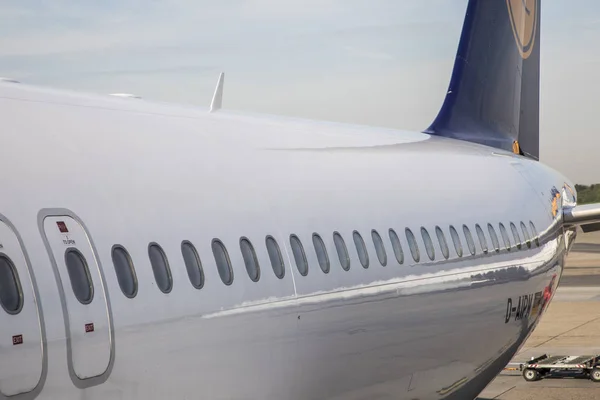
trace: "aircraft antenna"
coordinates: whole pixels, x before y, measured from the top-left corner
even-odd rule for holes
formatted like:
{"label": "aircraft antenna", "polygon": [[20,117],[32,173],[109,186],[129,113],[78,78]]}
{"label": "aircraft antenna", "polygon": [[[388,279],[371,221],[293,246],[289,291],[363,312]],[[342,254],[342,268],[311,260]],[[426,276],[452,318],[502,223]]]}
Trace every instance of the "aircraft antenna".
{"label": "aircraft antenna", "polygon": [[213,112],[219,110],[222,106],[223,90],[224,78],[224,74],[225,73],[221,72],[218,81],[212,100],[210,108],[210,112]]}

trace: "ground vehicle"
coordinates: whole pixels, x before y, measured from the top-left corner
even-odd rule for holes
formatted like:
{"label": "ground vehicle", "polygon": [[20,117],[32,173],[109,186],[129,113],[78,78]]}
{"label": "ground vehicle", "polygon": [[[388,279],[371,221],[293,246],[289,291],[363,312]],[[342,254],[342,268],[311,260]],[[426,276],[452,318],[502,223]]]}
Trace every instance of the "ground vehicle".
{"label": "ground vehicle", "polygon": [[578,373],[588,376],[593,382],[600,382],[600,355],[588,355],[568,356],[562,355],[552,356],[544,355],[532,359],[524,363],[519,363],[517,368],[512,368],[508,367],[507,369],[517,369],[521,371],[524,379],[530,382],[539,380],[548,375],[561,372],[569,372]]}

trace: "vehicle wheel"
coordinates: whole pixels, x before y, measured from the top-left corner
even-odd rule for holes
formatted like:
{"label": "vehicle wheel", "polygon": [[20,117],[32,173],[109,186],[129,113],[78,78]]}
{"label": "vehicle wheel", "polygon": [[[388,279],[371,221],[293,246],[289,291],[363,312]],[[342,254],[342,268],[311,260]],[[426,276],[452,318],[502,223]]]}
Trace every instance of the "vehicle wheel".
{"label": "vehicle wheel", "polygon": [[523,378],[527,381],[529,382],[536,381],[540,379],[540,375],[538,371],[534,369],[530,369],[528,368],[523,371]]}
{"label": "vehicle wheel", "polygon": [[600,368],[594,368],[589,374],[591,380],[595,382],[600,382]]}

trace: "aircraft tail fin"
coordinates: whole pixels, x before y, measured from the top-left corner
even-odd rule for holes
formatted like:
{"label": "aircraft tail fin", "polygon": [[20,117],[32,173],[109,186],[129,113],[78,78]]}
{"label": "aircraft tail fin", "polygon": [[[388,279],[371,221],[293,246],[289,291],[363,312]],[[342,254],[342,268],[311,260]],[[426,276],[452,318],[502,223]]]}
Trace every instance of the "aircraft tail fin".
{"label": "aircraft tail fin", "polygon": [[475,142],[525,155],[539,160],[539,86],[540,54],[540,0],[469,0],[452,75],[446,97],[437,116],[425,133]]}

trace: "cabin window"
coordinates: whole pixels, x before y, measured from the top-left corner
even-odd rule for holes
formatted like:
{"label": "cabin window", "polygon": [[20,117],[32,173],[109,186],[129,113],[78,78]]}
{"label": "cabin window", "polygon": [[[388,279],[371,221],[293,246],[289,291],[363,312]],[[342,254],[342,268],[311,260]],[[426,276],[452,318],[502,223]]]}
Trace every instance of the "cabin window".
{"label": "cabin window", "polygon": [[272,236],[266,236],[266,244],[267,250],[271,264],[274,273],[277,278],[282,279],[285,275],[285,268],[283,260],[279,246],[276,241]]}
{"label": "cabin window", "polygon": [[518,230],[517,229],[514,223],[511,222],[510,225],[511,230],[515,241],[515,243],[518,249],[521,249],[521,241]]}
{"label": "cabin window", "polygon": [[441,251],[445,259],[449,259],[449,248],[444,234],[442,230],[438,225],[435,229],[436,233],[436,237],[437,236]]}
{"label": "cabin window", "polygon": [[420,254],[417,242],[415,237],[411,230],[409,228],[405,228],[405,233],[409,247],[412,257],[415,262],[419,262],[420,260]]}
{"label": "cabin window", "polygon": [[511,246],[510,239],[509,237],[506,229],[502,223],[500,223],[499,226],[500,230],[505,246],[505,248],[509,251],[511,250]]}
{"label": "cabin window", "polygon": [[302,276],[306,276],[308,273],[308,265],[305,253],[301,242],[299,238],[295,235],[290,235],[290,242],[293,254],[297,268],[299,272]]}
{"label": "cabin window", "polygon": [[463,250],[459,234],[458,233],[455,228],[451,225],[450,225],[449,229],[456,253],[458,257],[462,257],[463,255]]}
{"label": "cabin window", "polygon": [[68,248],[65,253],[65,262],[73,291],[75,296],[80,303],[85,304],[89,304],[93,301],[94,290],[92,280],[86,259],[80,251],[74,248]]}
{"label": "cabin window", "polygon": [[471,254],[471,255],[475,255],[476,251],[475,244],[473,238],[469,229],[466,225],[463,225],[463,232],[465,236],[469,250]]}
{"label": "cabin window", "polygon": [[247,238],[243,237],[240,240],[240,248],[247,272],[249,277],[253,282],[257,282],[260,278],[260,268],[256,253],[253,246]]}
{"label": "cabin window", "polygon": [[481,248],[483,252],[484,253],[488,253],[488,247],[486,238],[484,232],[478,223],[475,227],[476,231]]}
{"label": "cabin window", "polygon": [[313,233],[313,238],[312,236],[313,243],[317,257],[321,270],[325,273],[329,273],[330,269],[330,262],[325,245],[321,237],[317,233]]}
{"label": "cabin window", "polygon": [[538,233],[534,224],[531,220],[530,222],[530,225],[531,233],[533,236],[536,246],[540,247],[539,237]]}
{"label": "cabin window", "polygon": [[524,239],[526,243],[528,248],[531,248],[531,239],[529,235],[529,233],[525,224],[521,221],[520,223],[521,229],[523,233]]}
{"label": "cabin window", "polygon": [[203,288],[204,282],[204,274],[202,264],[199,256],[196,249],[192,243],[188,241],[182,241],[181,247],[182,255],[187,272],[190,282],[194,288],[199,289]]}
{"label": "cabin window", "polygon": [[347,272],[350,268],[350,259],[346,244],[340,233],[336,231],[333,235],[334,242],[340,263],[341,267]]}
{"label": "cabin window", "polygon": [[215,238],[212,242],[211,246],[219,275],[222,281],[226,285],[231,285],[234,279],[234,276],[231,261],[225,246],[220,240]]}
{"label": "cabin window", "polygon": [[116,244],[112,249],[112,259],[115,271],[120,288],[125,296],[129,298],[133,298],[136,296],[138,289],[138,284],[135,269],[131,258],[125,247]]}
{"label": "cabin window", "polygon": [[15,315],[21,311],[23,304],[23,298],[22,289],[17,271],[11,259],[4,254],[0,254],[0,303],[2,307],[7,313]]}
{"label": "cabin window", "polygon": [[500,248],[500,245],[498,237],[493,226],[489,223],[488,224],[488,232],[489,232],[492,243],[496,252],[499,252]]}
{"label": "cabin window", "polygon": [[353,239],[356,247],[359,260],[364,268],[368,268],[369,264],[369,259],[365,243],[362,237],[359,232],[355,231],[353,233]]}
{"label": "cabin window", "polygon": [[172,284],[173,284],[171,272],[166,255],[161,247],[155,243],[150,243],[148,250],[149,256],[155,279],[158,287],[164,293],[169,293],[172,289]]}
{"label": "cabin window", "polygon": [[376,230],[372,230],[371,234],[374,245],[376,252],[376,254],[380,263],[383,267],[387,265],[387,256],[385,248],[381,237],[377,231]]}
{"label": "cabin window", "polygon": [[425,246],[426,251],[429,258],[432,262],[435,258],[435,252],[433,243],[429,234],[425,227],[421,227],[421,233]]}
{"label": "cabin window", "polygon": [[404,258],[403,250],[398,236],[396,232],[392,229],[389,229],[389,236],[392,246],[394,253],[396,259],[399,264],[403,264]]}

